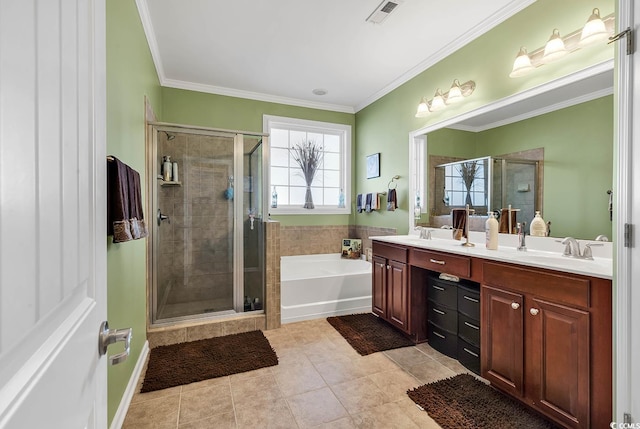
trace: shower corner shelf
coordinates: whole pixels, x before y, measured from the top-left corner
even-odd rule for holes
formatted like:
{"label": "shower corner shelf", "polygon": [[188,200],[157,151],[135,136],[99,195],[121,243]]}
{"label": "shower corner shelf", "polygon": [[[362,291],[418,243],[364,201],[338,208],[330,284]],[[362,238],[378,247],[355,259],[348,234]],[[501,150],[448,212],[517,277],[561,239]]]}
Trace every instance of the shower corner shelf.
{"label": "shower corner shelf", "polygon": [[161,186],[164,187],[171,187],[182,186],[182,183],[179,181],[161,181]]}

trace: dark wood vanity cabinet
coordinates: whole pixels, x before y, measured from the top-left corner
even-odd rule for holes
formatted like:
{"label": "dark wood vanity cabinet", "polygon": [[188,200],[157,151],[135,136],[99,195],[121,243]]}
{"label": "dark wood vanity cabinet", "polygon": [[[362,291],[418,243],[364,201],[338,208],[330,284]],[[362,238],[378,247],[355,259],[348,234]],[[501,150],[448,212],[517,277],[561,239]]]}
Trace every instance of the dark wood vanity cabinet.
{"label": "dark wood vanity cabinet", "polygon": [[481,288],[482,350],[482,375],[495,386],[525,402],[564,426],[572,428],[608,427],[611,417],[612,404],[611,359],[611,282],[606,280],[489,262],[485,262],[483,268],[483,280]]}
{"label": "dark wood vanity cabinet", "polygon": [[[407,261],[408,251],[406,247],[396,246],[373,241],[372,312],[406,333],[415,342],[425,341],[426,337],[425,327],[426,313],[426,298],[422,297],[427,293],[411,287],[411,271]],[[420,273],[414,273],[413,278],[419,277]]]}

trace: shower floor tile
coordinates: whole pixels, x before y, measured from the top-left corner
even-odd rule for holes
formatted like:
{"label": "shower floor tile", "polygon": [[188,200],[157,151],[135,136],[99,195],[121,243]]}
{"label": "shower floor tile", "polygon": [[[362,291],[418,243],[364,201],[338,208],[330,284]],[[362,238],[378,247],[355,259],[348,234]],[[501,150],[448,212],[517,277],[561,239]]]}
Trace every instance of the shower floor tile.
{"label": "shower floor tile", "polygon": [[[264,331],[280,359],[277,366],[202,382],[149,393],[136,393],[127,413],[123,429],[188,428],[246,428],[273,427],[297,429],[310,427],[323,428],[386,428],[391,427],[436,429],[440,427],[424,412],[418,410],[406,394],[406,390],[434,380],[445,378],[468,370],[425,344],[364,356],[358,355],[324,319],[285,324],[277,330]],[[162,412],[154,412],[158,406]]]}

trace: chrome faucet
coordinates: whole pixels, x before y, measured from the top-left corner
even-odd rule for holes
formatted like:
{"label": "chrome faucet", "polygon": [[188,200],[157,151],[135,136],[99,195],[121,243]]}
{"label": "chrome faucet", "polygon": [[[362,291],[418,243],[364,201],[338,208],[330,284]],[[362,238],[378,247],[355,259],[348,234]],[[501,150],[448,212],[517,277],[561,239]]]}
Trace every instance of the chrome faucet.
{"label": "chrome faucet", "polygon": [[526,228],[526,222],[518,222],[517,225],[518,245],[517,250],[520,251],[525,251],[527,250],[525,236],[526,238],[525,226]]}
{"label": "chrome faucet", "polygon": [[421,226],[416,226],[415,229],[416,230],[420,231],[420,235],[419,238],[424,239],[431,240],[432,238],[431,234],[431,230],[428,229]]}
{"label": "chrome faucet", "polygon": [[561,244],[565,245],[565,249],[563,255],[566,256],[580,258],[582,257],[579,244],[575,238],[571,237],[565,237],[561,242]]}

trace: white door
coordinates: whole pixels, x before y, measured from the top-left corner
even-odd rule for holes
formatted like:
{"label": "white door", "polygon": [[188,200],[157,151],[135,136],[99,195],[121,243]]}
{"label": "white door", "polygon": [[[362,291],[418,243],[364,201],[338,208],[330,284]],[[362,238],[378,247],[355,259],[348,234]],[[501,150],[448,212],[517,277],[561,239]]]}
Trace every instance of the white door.
{"label": "white door", "polygon": [[105,78],[105,22],[104,0],[0,0],[0,428],[106,428],[106,358],[99,358],[98,337],[100,323],[106,317]]}
{"label": "white door", "polygon": [[[640,355],[640,271],[638,248],[640,241],[640,167],[640,124],[638,120],[640,108],[640,58],[637,52],[638,36],[634,34],[621,39],[617,44],[617,125],[617,186],[618,194],[616,198],[617,203],[616,263],[616,305],[615,318],[616,325],[614,349],[616,376],[614,421],[619,424],[611,426],[620,428],[624,422],[640,423],[640,367],[637,363]],[[640,23],[640,8],[634,8],[635,0],[618,0],[618,31],[630,28],[638,32],[637,24]],[[628,37],[633,37],[636,46],[634,55],[627,55],[626,49]],[[631,236],[625,245],[625,224],[631,225]]]}

